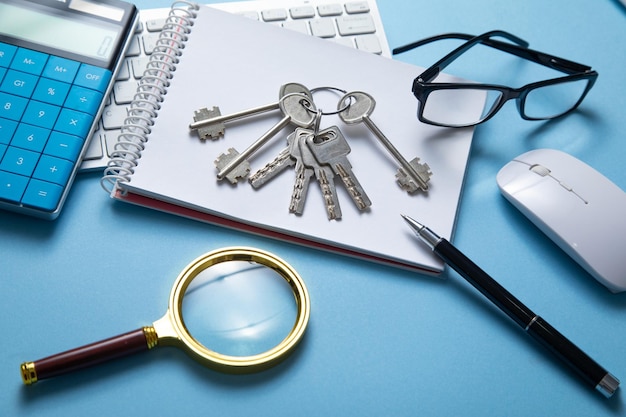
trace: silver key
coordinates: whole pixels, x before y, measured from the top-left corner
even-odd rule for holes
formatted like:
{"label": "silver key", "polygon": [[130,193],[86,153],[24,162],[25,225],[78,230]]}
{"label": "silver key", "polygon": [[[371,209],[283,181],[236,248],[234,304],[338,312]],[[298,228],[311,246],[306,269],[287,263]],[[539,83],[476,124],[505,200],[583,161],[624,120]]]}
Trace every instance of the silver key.
{"label": "silver key", "polygon": [[284,115],[283,118],[240,154],[234,149],[227,154],[221,154],[217,159],[215,163],[219,171],[217,175],[218,181],[226,178],[233,184],[237,182],[239,178],[244,178],[247,174],[245,167],[240,169],[238,166],[247,164],[247,158],[255,152],[266,143],[280,131],[290,123],[300,127],[307,127],[311,125],[315,119],[315,107],[313,103],[306,95],[299,93],[291,93],[282,98],[279,103],[280,108]]}
{"label": "silver key", "polygon": [[204,107],[194,112],[194,122],[189,125],[189,130],[196,130],[200,139],[216,139],[224,135],[226,122],[232,121],[266,112],[280,109],[280,102],[285,96],[296,93],[303,94],[312,101],[312,94],[308,88],[301,84],[297,83],[288,83],[281,86],[279,92],[279,101],[265,105],[222,116],[219,107],[213,107],[211,111]]}
{"label": "silver key", "polygon": [[[306,167],[312,169],[320,187],[322,194],[327,214],[328,220],[341,219],[342,214],[334,182],[334,173],[332,169],[329,165],[320,165],[306,142],[307,140],[315,135],[313,131],[309,131],[309,135],[301,135],[298,139],[300,140],[299,144],[302,162]],[[326,132],[322,131],[317,135],[332,135],[332,132]]]}
{"label": "silver key", "polygon": [[371,201],[357,179],[352,170],[352,167],[346,156],[352,151],[345,138],[336,125],[322,131],[316,136],[311,136],[306,139],[306,143],[320,165],[328,165],[333,170],[334,174],[340,177],[354,203],[360,211],[364,210],[371,205]]}
{"label": "silver key", "polygon": [[287,168],[295,165],[296,161],[291,155],[291,145],[296,134],[296,132],[294,132],[287,137],[287,147],[282,150],[278,155],[278,156],[268,163],[262,168],[257,171],[251,176],[248,179],[253,188],[258,189]]}
{"label": "silver key", "polygon": [[302,159],[300,143],[300,137],[304,136],[305,137],[311,134],[311,131],[303,128],[297,128],[294,133],[294,136],[289,148],[291,157],[295,159],[295,179],[289,206],[289,212],[291,213],[302,214],[308,191],[310,180],[314,173],[312,169],[305,166]]}
{"label": "silver key", "polygon": [[428,190],[428,182],[432,174],[428,165],[419,163],[419,158],[415,158],[410,162],[407,161],[369,117],[375,108],[375,100],[369,95],[363,92],[348,92],[338,103],[338,110],[346,108],[339,113],[340,118],[347,124],[355,124],[362,121],[384,146],[400,165],[396,175],[397,181],[401,188],[411,193],[421,189],[423,192]]}

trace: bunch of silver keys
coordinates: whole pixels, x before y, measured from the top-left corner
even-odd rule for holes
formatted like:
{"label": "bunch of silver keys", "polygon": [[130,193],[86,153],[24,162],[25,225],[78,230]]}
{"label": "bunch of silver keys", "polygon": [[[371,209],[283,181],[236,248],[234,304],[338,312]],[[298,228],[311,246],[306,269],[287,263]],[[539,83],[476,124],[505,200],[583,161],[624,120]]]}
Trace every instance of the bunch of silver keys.
{"label": "bunch of silver keys", "polygon": [[[289,205],[290,213],[302,214],[311,178],[315,177],[320,187],[329,220],[341,219],[341,210],[334,182],[335,177],[339,177],[357,208],[362,211],[371,206],[371,201],[353,172],[347,156],[352,150],[337,125],[319,131],[320,118],[326,114],[337,114],[345,124],[363,123],[368,128],[400,165],[395,178],[402,189],[410,193],[428,190],[428,183],[432,174],[428,165],[420,162],[417,157],[408,162],[370,118],[375,106],[375,99],[363,92],[345,92],[338,104],[336,113],[322,113],[314,104],[312,90],[298,83],[288,83],[280,87],[278,102],[272,103],[224,116],[217,107],[194,111],[194,122],[189,126],[191,130],[196,130],[201,140],[215,140],[225,135],[226,123],[265,112],[279,110],[284,117],[240,154],[234,147],[219,155],[215,161],[218,180],[227,179],[233,184],[248,177],[249,182],[256,190],[288,168],[293,167],[295,171],[295,180]],[[287,137],[287,146],[271,161],[250,176],[250,164],[248,159],[282,130],[290,124],[295,126],[295,130]]]}

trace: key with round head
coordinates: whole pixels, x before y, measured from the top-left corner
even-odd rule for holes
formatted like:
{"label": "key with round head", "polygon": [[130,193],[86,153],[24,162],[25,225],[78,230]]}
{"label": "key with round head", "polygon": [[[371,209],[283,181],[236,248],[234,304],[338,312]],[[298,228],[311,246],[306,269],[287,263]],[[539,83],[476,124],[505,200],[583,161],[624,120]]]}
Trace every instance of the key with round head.
{"label": "key with round head", "polygon": [[[316,135],[312,132],[307,135],[303,135],[299,137],[299,143],[302,162],[306,167],[312,169],[320,187],[327,215],[328,220],[341,219],[342,214],[334,182],[334,173],[332,169],[329,165],[323,165],[319,164],[311,150],[306,143],[307,139]],[[323,134],[328,135],[332,133],[328,133],[318,132],[319,136]]]}
{"label": "key with round head", "polygon": [[315,107],[312,101],[305,95],[301,93],[291,93],[281,98],[279,105],[283,114],[283,118],[240,154],[236,151],[228,154],[221,154],[216,161],[216,165],[219,171],[217,175],[218,181],[226,178],[232,183],[236,183],[239,178],[244,178],[240,175],[246,170],[235,169],[241,164],[272,138],[280,131],[290,123],[299,127],[307,127],[311,125],[315,118]]}
{"label": "key with round head", "polygon": [[344,136],[336,125],[329,128],[323,130],[316,136],[309,136],[306,140],[306,144],[320,165],[328,165],[333,170],[334,174],[340,177],[349,194],[357,208],[362,211],[371,206],[371,202],[352,170],[352,166],[346,156],[352,151]]}
{"label": "key with round head", "polygon": [[279,90],[279,101],[265,105],[252,108],[226,115],[221,115],[219,107],[214,107],[210,110],[205,107],[194,112],[194,122],[189,125],[189,130],[196,130],[200,139],[216,139],[224,135],[226,123],[232,121],[274,110],[280,110],[280,102],[284,97],[295,93],[304,94],[312,102],[312,94],[306,86],[298,83],[288,83],[281,86]]}
{"label": "key with round head", "polygon": [[290,148],[296,132],[294,132],[287,137],[287,147],[281,150],[275,158],[248,178],[249,182],[253,188],[257,189],[261,187],[286,169],[296,164],[296,160],[292,157]]}
{"label": "key with round head", "polygon": [[354,124],[363,122],[400,165],[396,177],[401,188],[409,192],[413,192],[419,189],[426,192],[428,189],[428,182],[432,174],[427,164],[419,164],[419,159],[415,158],[409,163],[369,117],[375,108],[375,100],[367,93],[357,91],[345,94],[338,104],[338,110],[343,109],[339,114],[340,118],[347,124]]}
{"label": "key with round head", "polygon": [[295,161],[295,178],[291,197],[289,205],[289,212],[298,214],[302,214],[308,191],[310,180],[314,173],[312,169],[305,166],[302,159],[301,148],[299,144],[301,137],[305,137],[313,133],[311,130],[301,128],[297,128],[294,133],[294,137],[290,145],[290,155]]}

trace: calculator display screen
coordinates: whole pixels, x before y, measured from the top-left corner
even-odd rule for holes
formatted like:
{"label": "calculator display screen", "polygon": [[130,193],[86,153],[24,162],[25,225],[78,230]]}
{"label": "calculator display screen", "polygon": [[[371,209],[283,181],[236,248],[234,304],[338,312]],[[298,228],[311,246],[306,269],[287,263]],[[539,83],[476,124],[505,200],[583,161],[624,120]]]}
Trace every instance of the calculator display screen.
{"label": "calculator display screen", "polygon": [[18,39],[58,49],[103,61],[109,61],[116,50],[116,43],[120,34],[120,26],[97,20],[82,21],[46,12],[4,3],[0,3],[0,33]]}

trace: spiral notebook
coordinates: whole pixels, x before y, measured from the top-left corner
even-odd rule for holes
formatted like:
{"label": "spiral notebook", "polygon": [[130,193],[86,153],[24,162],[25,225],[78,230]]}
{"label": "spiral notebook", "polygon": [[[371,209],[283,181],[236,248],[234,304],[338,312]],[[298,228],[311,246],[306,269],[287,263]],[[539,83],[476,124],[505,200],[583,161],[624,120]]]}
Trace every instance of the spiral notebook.
{"label": "spiral notebook", "polygon": [[[421,124],[416,117],[416,101],[411,91],[412,81],[422,68],[382,57],[202,6],[184,9],[173,6],[170,17],[133,102],[117,146],[117,152],[101,181],[113,198],[199,220],[375,262],[437,274],[443,270],[442,261],[416,241],[400,215],[407,214],[429,225],[443,236],[451,240],[474,129],[446,129]],[[335,115],[323,115],[319,127],[338,126],[352,148],[348,157],[354,173],[372,201],[371,207],[363,212],[357,209],[339,179],[335,181],[343,217],[339,220],[328,221],[320,188],[315,180],[311,181],[303,215],[291,214],[288,209],[295,177],[293,169],[286,170],[258,190],[245,181],[232,185],[227,180],[217,181],[214,159],[231,147],[241,152],[282,118],[278,110],[227,124],[223,139],[202,141],[189,127],[196,109],[218,106],[226,114],[278,101],[279,86],[291,82],[300,83],[311,89],[330,87],[347,91],[364,91],[376,99],[376,108],[370,117],[406,159],[420,158],[433,172],[428,193],[407,194],[396,183],[397,163],[364,124],[346,125]],[[252,173],[269,162],[287,145],[286,138],[294,128],[289,126],[249,158]],[[321,89],[314,93],[315,104],[327,114],[336,109],[340,96],[335,89]],[[484,104],[484,97],[476,96],[454,106],[480,112]],[[450,81],[452,77],[443,74],[437,81]]]}

